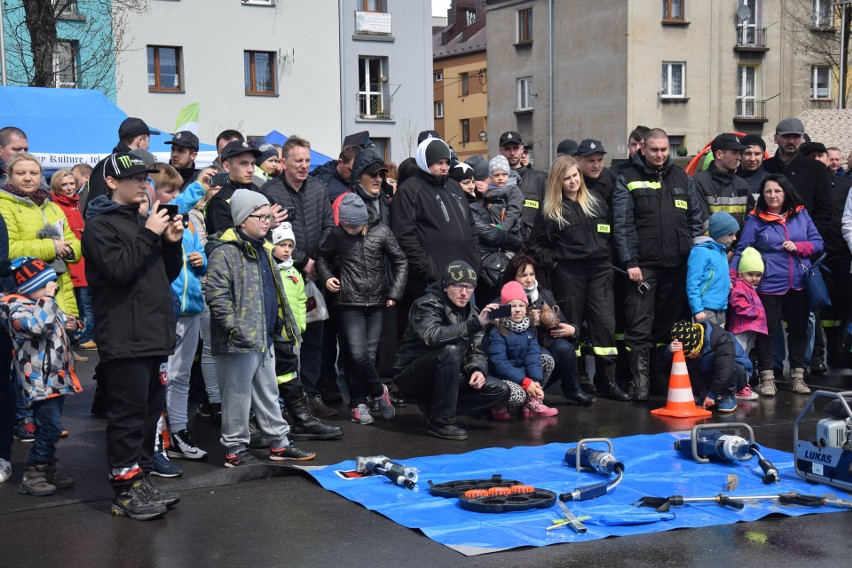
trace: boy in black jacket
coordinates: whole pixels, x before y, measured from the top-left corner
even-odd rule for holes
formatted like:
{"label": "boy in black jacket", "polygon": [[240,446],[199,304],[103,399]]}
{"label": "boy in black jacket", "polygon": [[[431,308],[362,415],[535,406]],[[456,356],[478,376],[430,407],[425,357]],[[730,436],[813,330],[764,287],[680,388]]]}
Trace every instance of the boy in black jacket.
{"label": "boy in black jacket", "polygon": [[128,153],[117,153],[106,160],[105,173],[109,196],[99,196],[89,204],[82,248],[87,259],[86,272],[96,317],[95,338],[107,384],[107,454],[111,481],[116,495],[111,508],[113,515],[145,520],[165,514],[166,508],[180,501],[176,494],[162,491],[153,484],[149,477],[152,465],[156,424],[164,406],[167,358],[175,343],[176,322],[169,283],[180,273],[182,265],[181,241],[183,230],[181,215],[172,216],[155,201],[147,218],[139,215],[139,205],[147,201],[147,174],[152,173],[141,160]]}

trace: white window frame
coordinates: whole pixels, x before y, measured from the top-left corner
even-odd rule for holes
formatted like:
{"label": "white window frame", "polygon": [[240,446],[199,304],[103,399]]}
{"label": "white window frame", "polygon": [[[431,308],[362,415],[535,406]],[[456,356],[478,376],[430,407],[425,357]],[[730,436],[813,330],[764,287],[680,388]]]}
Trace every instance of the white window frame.
{"label": "white window frame", "polygon": [[814,27],[823,29],[826,28],[831,28],[833,25],[833,17],[832,0],[813,0],[812,5],[812,19]]}
{"label": "white window frame", "polygon": [[442,82],[444,79],[443,74],[443,70],[439,70],[434,72],[434,82]]}
{"label": "white window frame", "polygon": [[755,65],[738,65],[737,74],[737,111],[736,115],[742,117],[752,117],[757,115],[757,103],[760,90],[760,83],[759,66]]}
{"label": "white window frame", "polygon": [[440,101],[435,101],[434,117],[437,119],[441,119],[444,118],[444,103],[441,99]]}
{"label": "white window frame", "polygon": [[[832,86],[831,67],[828,65],[811,65],[810,94],[810,98],[813,100],[832,100]],[[820,96],[819,81],[819,74],[824,71],[826,87],[824,92],[825,96]]]}
{"label": "white window frame", "polygon": [[516,111],[529,111],[534,110],[532,90],[532,77],[523,77],[517,79],[517,100]]}
{"label": "white window frame", "polygon": [[58,13],[57,16],[61,19],[62,17],[75,16],[79,16],[79,8],[77,0],[73,0],[69,2],[66,0],[52,0],[52,3],[55,9],[59,2],[63,2],[66,3],[65,9]]}
{"label": "white window frame", "polygon": [[[660,93],[660,97],[666,99],[679,99],[686,98],[686,62],[680,61],[662,61],[662,72],[665,76],[662,81]],[[672,88],[674,75],[673,71],[677,67],[681,67],[681,85],[680,92],[672,92]]]}
{"label": "white window frame", "polygon": [[275,0],[240,0],[242,5],[246,5],[265,6],[270,7],[275,6]]}
{"label": "white window frame", "polygon": [[[378,118],[378,113],[373,111],[371,100],[375,97],[378,103],[376,109],[382,109],[382,114],[388,114],[385,102],[385,96],[383,84],[387,82],[387,72],[386,68],[388,61],[386,57],[374,56],[361,56],[359,59],[359,66],[363,66],[365,82],[365,90],[360,90],[360,74],[361,70],[359,67],[359,88],[358,95],[360,108],[360,101],[362,96],[366,101],[366,106],[363,107],[369,112],[359,113],[364,118]],[[370,60],[379,60],[379,77],[374,79],[370,74]],[[377,91],[372,89],[373,85],[377,87]]]}
{"label": "white window frame", "polygon": [[[53,52],[54,83],[57,88],[76,88],[79,80],[76,58],[77,56],[78,46],[76,42],[72,40],[57,40]],[[63,80],[63,75],[67,75],[69,70],[68,60],[60,60],[59,57],[70,53],[70,70],[74,78],[72,82]],[[64,49],[65,53],[61,53]]]}
{"label": "white window frame", "polygon": [[744,21],[737,23],[738,44],[745,46],[756,45],[758,38],[758,25],[761,15],[761,0],[740,0],[751,9],[751,17]]}

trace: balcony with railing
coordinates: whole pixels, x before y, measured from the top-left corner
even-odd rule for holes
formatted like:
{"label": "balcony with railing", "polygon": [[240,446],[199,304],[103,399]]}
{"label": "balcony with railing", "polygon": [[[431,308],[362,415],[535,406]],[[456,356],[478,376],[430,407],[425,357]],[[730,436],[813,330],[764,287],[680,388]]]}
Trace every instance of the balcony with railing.
{"label": "balcony with railing", "polygon": [[385,84],[370,84],[370,90],[357,92],[358,112],[358,118],[362,120],[391,120],[391,98]]}
{"label": "balcony with railing", "polygon": [[766,41],[766,28],[760,28],[750,25],[742,25],[737,27],[737,42],[734,49],[741,52],[765,52],[769,50]]}
{"label": "balcony with railing", "polygon": [[767,122],[765,107],[766,107],[766,101],[753,98],[737,98],[735,102],[735,109],[734,122],[749,123],[762,123]]}

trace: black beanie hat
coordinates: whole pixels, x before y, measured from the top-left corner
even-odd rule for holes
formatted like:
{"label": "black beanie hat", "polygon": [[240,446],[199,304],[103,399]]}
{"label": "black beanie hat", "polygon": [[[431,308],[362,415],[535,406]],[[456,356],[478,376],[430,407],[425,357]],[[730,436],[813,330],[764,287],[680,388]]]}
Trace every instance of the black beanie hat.
{"label": "black beanie hat", "polygon": [[452,284],[470,284],[476,287],[477,281],[477,273],[470,264],[462,260],[457,260],[449,263],[446,268],[442,280],[442,289]]}
{"label": "black beanie hat", "polygon": [[439,139],[435,139],[426,147],[425,156],[427,166],[431,166],[440,160],[445,159],[450,160],[450,152],[449,148],[445,142]]}
{"label": "black beanie hat", "polygon": [[473,167],[464,162],[460,162],[450,169],[449,174],[450,178],[460,182],[467,179],[474,178],[475,174]]}
{"label": "black beanie hat", "polygon": [[766,144],[762,137],[754,134],[750,134],[740,138],[739,140],[741,144],[747,146],[756,145],[760,147],[765,153],[766,149]]}

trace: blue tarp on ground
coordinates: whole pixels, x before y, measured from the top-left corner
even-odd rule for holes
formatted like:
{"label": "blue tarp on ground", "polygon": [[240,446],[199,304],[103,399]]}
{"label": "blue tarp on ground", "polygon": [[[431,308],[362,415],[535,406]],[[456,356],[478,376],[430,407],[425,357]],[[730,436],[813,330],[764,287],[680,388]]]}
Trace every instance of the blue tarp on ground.
{"label": "blue tarp on ground", "polygon": [[764,486],[756,461],[700,464],[682,456],[673,449],[674,440],[689,437],[687,432],[614,438],[614,455],[625,464],[625,479],[612,493],[598,499],[567,504],[577,517],[588,516],[586,534],[577,534],[566,528],[547,532],[546,527],[562,515],[559,507],[501,514],[476,513],[462,509],[457,501],[429,495],[427,479],[437,484],[455,480],[489,478],[494,474],[560,493],[600,481],[601,477],[592,473],[580,473],[562,463],[565,452],[576,444],[551,444],[537,447],[487,448],[460,455],[441,455],[402,460],[405,465],[419,468],[421,478],[413,492],[394,485],[382,476],[343,480],[335,471],[354,469],[354,461],[347,461],[309,472],[325,488],[381,514],[406,527],[419,529],[430,538],[468,556],[525,546],[543,546],[559,543],[595,540],[612,536],[622,536],[756,520],[774,513],[792,516],[839,511],[830,507],[814,508],[781,505],[776,502],[748,502],[742,510],[721,507],[712,503],[672,508],[674,519],[649,524],[626,526],[606,526],[606,522],[639,514],[650,514],[654,509],[632,507],[632,503],[644,496],[667,497],[673,495],[708,497],[721,492],[729,474],[738,474],[739,486],[731,495],[736,496],[775,494],[793,491],[804,494],[838,493],[836,489],[806,483],[796,475],[791,454],[766,448],[763,454],[779,468],[782,483]]}
{"label": "blue tarp on ground", "polygon": [[[315,151],[316,150],[310,149],[310,171],[313,171],[317,167],[323,165],[333,159],[330,157]],[[283,145],[289,137],[276,130],[273,130],[263,138],[267,143]]]}

